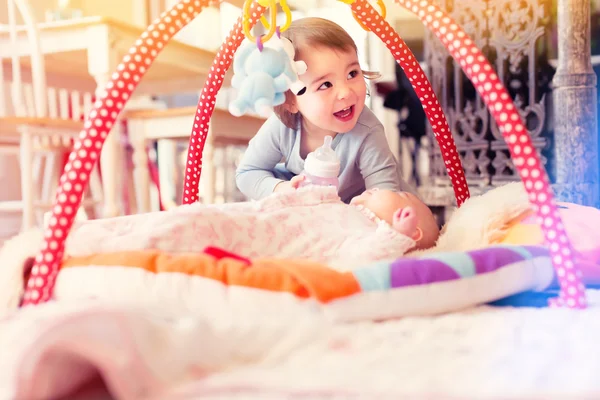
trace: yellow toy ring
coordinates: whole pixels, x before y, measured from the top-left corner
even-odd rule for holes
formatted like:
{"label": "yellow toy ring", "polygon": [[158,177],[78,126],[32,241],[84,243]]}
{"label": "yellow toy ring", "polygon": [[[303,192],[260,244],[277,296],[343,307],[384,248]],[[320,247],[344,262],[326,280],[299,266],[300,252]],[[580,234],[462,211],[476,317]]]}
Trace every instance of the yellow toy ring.
{"label": "yellow toy ring", "polygon": [[[281,7],[285,14],[286,20],[285,24],[281,27],[280,28],[280,32],[282,32],[286,30],[290,25],[292,21],[292,18],[291,11],[288,5],[286,0],[279,0],[279,5],[280,3]],[[265,29],[270,30],[272,24],[268,23],[266,18],[263,14],[263,16],[261,16],[261,22],[265,28]],[[259,0],[259,4],[263,4],[261,3],[269,0]]]}
{"label": "yellow toy ring", "polygon": [[[269,30],[265,35],[260,38],[260,42],[264,43],[272,37],[276,30],[277,4],[277,0],[262,0],[258,3],[262,6],[264,4],[268,4],[268,8],[270,9],[270,16],[271,22]],[[250,22],[249,11],[253,0],[245,0],[244,4],[243,15],[243,19],[242,23],[245,36],[251,41],[256,42],[257,40],[250,32]]]}

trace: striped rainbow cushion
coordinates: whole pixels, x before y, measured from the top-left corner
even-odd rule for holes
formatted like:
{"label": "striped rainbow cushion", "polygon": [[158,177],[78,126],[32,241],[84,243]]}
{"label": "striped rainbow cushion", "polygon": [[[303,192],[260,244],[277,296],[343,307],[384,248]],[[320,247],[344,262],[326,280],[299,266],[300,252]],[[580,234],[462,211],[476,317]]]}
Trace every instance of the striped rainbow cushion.
{"label": "striped rainbow cushion", "polygon": [[335,320],[368,320],[416,315],[428,315],[452,311],[496,300],[528,290],[543,290],[551,284],[554,275],[547,249],[535,246],[495,246],[470,252],[434,253],[414,258],[404,258],[367,265],[352,272],[337,272],[324,265],[304,260],[274,259],[257,259],[249,262],[238,258],[220,258],[207,254],[171,254],[152,250],[97,254],[84,257],[72,257],[63,262],[55,289],[55,299],[76,299],[93,297],[110,301],[149,301],[191,312],[215,313],[219,312],[272,313],[280,315],[298,312],[322,313]]}

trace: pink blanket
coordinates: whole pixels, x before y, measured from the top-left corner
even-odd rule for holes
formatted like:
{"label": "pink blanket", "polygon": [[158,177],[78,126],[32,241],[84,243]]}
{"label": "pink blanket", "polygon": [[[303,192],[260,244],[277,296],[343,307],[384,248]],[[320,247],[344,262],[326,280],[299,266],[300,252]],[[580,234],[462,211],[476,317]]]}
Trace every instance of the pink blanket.
{"label": "pink blanket", "polygon": [[87,255],[97,253],[150,249],[156,249],[174,253],[201,252],[208,246],[215,246],[249,258],[272,257],[291,259],[305,259],[326,264],[337,270],[350,270],[368,263],[400,257],[416,244],[412,239],[399,233],[383,221],[374,221],[364,210],[342,203],[334,188],[305,187],[295,193],[277,194],[260,201],[217,205],[192,204],[168,211],[89,221],[74,228],[67,242],[67,254],[72,255]]}

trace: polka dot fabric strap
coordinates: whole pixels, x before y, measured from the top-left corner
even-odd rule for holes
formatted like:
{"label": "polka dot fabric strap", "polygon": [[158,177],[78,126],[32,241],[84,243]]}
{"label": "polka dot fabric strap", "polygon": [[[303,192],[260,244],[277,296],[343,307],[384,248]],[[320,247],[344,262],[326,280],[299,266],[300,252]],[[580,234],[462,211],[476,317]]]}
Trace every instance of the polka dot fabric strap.
{"label": "polka dot fabric strap", "polygon": [[513,162],[519,173],[536,212],[548,246],[561,289],[559,297],[550,301],[551,306],[566,306],[570,308],[586,308],[585,288],[581,280],[581,273],[573,262],[573,250],[557,209],[548,177],[515,106],[497,75],[487,60],[473,42],[457,24],[438,7],[426,1],[394,0],[400,5],[415,13],[428,29],[432,30],[458,62],[475,87],[490,111],[508,145]]}
{"label": "polka dot fabric strap", "polygon": [[445,165],[454,190],[457,206],[461,206],[464,201],[469,198],[469,190],[459,155],[448,124],[437,97],[416,58],[403,40],[384,18],[365,0],[356,0],[351,6],[354,16],[364,21],[364,25],[379,37],[393,55],[396,61],[402,68],[419,98],[430,123],[435,137],[440,147]]}
{"label": "polka dot fabric strap", "polygon": [[[218,51],[203,89],[200,96],[190,139],[185,171],[183,193],[183,204],[191,204],[199,200],[198,194],[201,171],[203,150],[208,132],[210,119],[215,107],[215,100],[218,92],[222,85],[224,76],[231,65],[235,53],[245,38],[242,18],[240,17]],[[249,28],[252,28],[267,9],[260,6],[257,2],[253,2],[249,10]]]}
{"label": "polka dot fabric strap", "polygon": [[[118,66],[116,71],[96,101],[74,146],[74,150],[70,155],[62,176],[41,251],[36,257],[25,291],[22,304],[27,305],[45,302],[51,298],[54,284],[64,252],[65,240],[71,228],[85,188],[88,183],[90,172],[97,161],[104,141],[127,100],[147,70],[161,50],[176,33],[190,22],[209,4],[211,0],[183,0],[164,13],[147,28]],[[241,17],[236,26],[238,32],[237,36],[241,36]],[[217,78],[213,77],[206,86],[216,88],[220,87],[211,82]],[[195,148],[197,154],[203,149]],[[227,48],[227,40],[223,46]],[[236,50],[232,49],[231,54]]]}

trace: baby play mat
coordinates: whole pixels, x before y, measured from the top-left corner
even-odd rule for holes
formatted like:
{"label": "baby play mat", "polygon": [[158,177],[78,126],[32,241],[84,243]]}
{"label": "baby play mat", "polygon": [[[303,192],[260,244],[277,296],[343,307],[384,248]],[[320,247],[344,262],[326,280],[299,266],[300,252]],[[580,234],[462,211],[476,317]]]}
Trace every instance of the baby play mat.
{"label": "baby play mat", "polygon": [[[22,309],[0,316],[0,398],[76,398],[68,394],[92,388],[94,382],[103,381],[109,399],[181,399],[382,398],[426,398],[531,399],[600,398],[599,293],[582,286],[581,265],[573,264],[576,254],[568,238],[546,174],[514,104],[488,61],[455,21],[429,1],[394,0],[399,5],[411,11],[441,40],[474,84],[504,136],[542,233],[533,243],[510,243],[530,221],[524,220],[506,236],[507,243],[468,251],[425,253],[360,265],[347,272],[333,270],[324,263],[280,257],[248,257],[215,248],[188,253],[176,249],[122,248],[73,254],[73,241],[86,245],[82,225],[102,246],[110,242],[93,220],[73,228],[74,217],[93,166],[98,160],[102,145],[132,92],[167,42],[212,2],[208,0],[182,0],[153,22],[125,56],[93,107],[63,173],[47,230],[34,240],[12,244],[18,247],[10,256],[35,242],[35,261],[27,278]],[[197,208],[203,149],[216,97],[235,54],[251,27],[270,9],[272,17],[267,29],[271,36],[277,29],[273,15],[278,2],[286,11],[285,0],[250,0],[217,54],[201,94],[191,132],[183,195],[185,205],[169,211],[121,218],[165,218]],[[384,4],[379,0],[380,14],[365,0],[343,0],[363,26],[379,37],[405,71],[423,105],[442,152],[458,205],[467,213],[473,202],[446,118],[431,87],[411,51],[384,18]],[[549,303],[573,309],[495,307],[483,304],[518,294],[538,292],[557,284],[561,292]],[[22,287],[0,279],[0,312],[16,309]],[[22,259],[12,278],[22,279]],[[142,224],[130,224],[146,240]],[[257,38],[257,46],[269,37]],[[79,398],[99,398],[89,394]]]}
{"label": "baby play mat", "polygon": [[[70,231],[93,165],[98,159],[103,143],[124,105],[160,51],[177,32],[209,5],[210,0],[182,0],[151,24],[123,59],[95,103],[62,175],[55,203],[42,247],[36,258],[23,299],[23,305],[38,304],[52,299],[64,252],[66,238]],[[426,1],[394,0],[397,4],[415,13],[421,20],[443,43],[471,80],[493,116],[509,147],[512,159],[519,172],[546,238],[548,255],[554,266],[561,290],[558,298],[553,299],[552,305],[583,309],[586,305],[585,291],[581,283],[581,276],[573,261],[572,248],[557,210],[547,176],[516,107],[493,69],[480,50],[457,23],[437,6]],[[344,0],[364,27],[380,38],[406,73],[421,101],[441,149],[459,207],[468,197],[468,190],[461,163],[444,114],[430,85],[414,56],[396,32],[366,0]],[[196,115],[191,131],[184,186],[184,203],[197,202],[203,149],[216,95],[231,64],[235,52],[247,35],[248,28],[254,25],[268,7],[273,15],[278,1],[261,0],[254,2],[247,0],[242,15],[219,50],[200,96]],[[445,273],[449,275],[479,272],[473,254],[453,255],[466,261],[459,270],[447,268]],[[276,29],[272,16],[268,35],[257,39],[257,45],[262,45]],[[432,265],[432,260],[410,260],[418,265]],[[362,296],[351,295],[358,300]]]}

